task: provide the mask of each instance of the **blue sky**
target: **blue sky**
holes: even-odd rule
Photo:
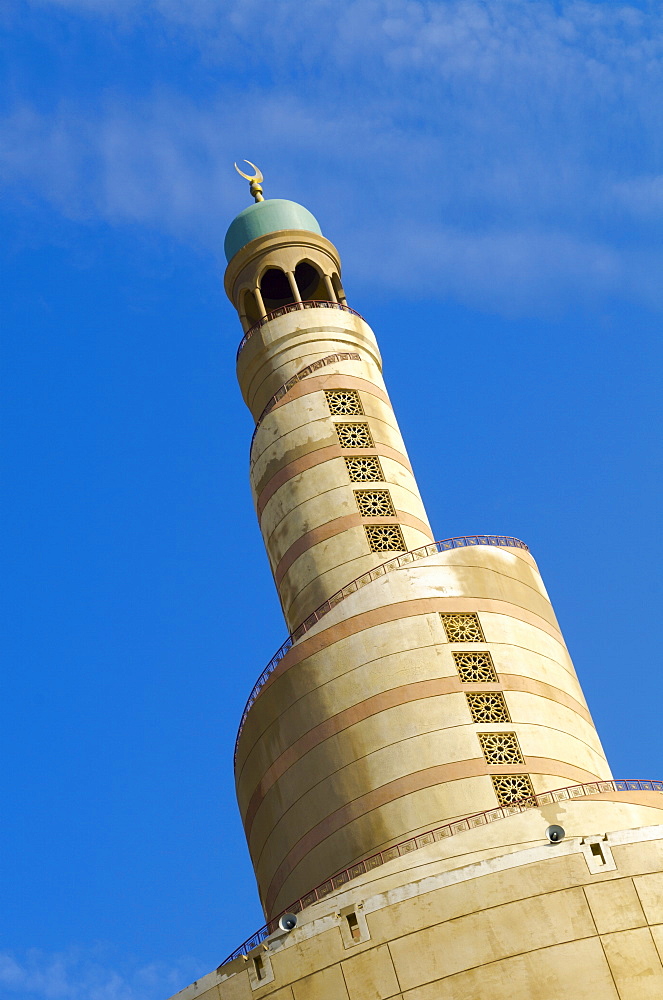
[[[385,373],[437,538],[481,531],[513,533],[529,543],[541,567],[616,776],[661,777],[659,627],[661,596],[659,558],[663,167],[663,12],[658,3],[427,0],[223,0],[7,0],[1,7],[0,191],[5,603],[8,608],[0,720],[2,760],[0,1000],[162,1000],[214,966],[262,921],[234,797],[231,760],[237,721],[253,681],[286,635],[247,489],[250,420],[235,384],[233,353],[242,331],[222,289],[224,230],[249,197],[231,162],[247,156],[263,168],[266,195],[304,202],[342,253],[348,301],[374,325],[384,354]]]

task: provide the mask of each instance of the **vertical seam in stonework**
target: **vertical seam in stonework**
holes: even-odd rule
[[[631,881],[644,917],[648,928],[650,925],[649,920],[646,913],[642,898],[639,893],[635,880],[636,879],[631,875]],[[662,966],[663,964],[663,954],[660,954],[658,947],[654,940],[654,945],[659,956]]]
[[[517,958],[531,956],[563,946],[585,941],[592,941],[596,935],[585,935],[571,939],[544,945],[528,951],[520,951],[504,955],[500,958],[492,959],[481,964],[466,967],[413,987],[406,992],[408,996],[416,991],[436,984],[448,982],[460,976],[479,970],[483,971],[494,966],[500,966]],[[400,940],[433,929],[434,925],[429,925],[415,930],[409,931],[394,940]],[[500,905],[511,905],[509,901],[492,907],[471,911],[460,915],[459,919],[478,913],[484,913],[491,909],[498,909]],[[555,892],[564,892],[576,887],[569,886]],[[621,994],[617,992],[614,1000],[621,1000]],[[529,896],[521,899],[530,899],[535,897]],[[481,994],[481,1000],[484,1000],[485,994]],[[520,898],[512,902],[521,902]],[[602,996],[599,1000],[606,1000]]]
[[[596,931],[594,934],[583,934],[571,939],[545,944],[533,950],[517,951],[478,965],[472,965],[409,989],[416,990],[434,983],[439,983],[478,969],[484,969],[499,965],[518,957],[531,955],[581,941],[590,941],[599,936],[590,909],[588,904],[590,919]],[[474,908],[461,912],[450,918],[451,921],[458,921],[473,916],[499,910],[503,907],[535,899],[542,894],[532,889],[529,893],[489,905],[478,905]],[[384,944],[388,947],[399,989],[403,994],[403,991],[390,948],[390,944],[434,929],[438,924],[429,924],[405,931]],[[584,889],[584,885],[573,884],[549,890],[548,895],[553,896],[566,893],[577,888]],[[378,907],[374,912],[379,912],[393,904]],[[615,1000],[619,1000],[620,995],[618,991]],[[437,891],[444,891],[444,887],[440,887]]]
[[[394,973],[398,986],[399,992],[403,995],[403,988],[401,983],[393,956],[391,952],[390,945],[391,942],[387,941],[387,948]]]
[[[617,998],[621,998],[621,994],[617,985],[608,957],[606,953],[601,935],[598,930],[590,903],[586,891],[586,886],[582,885],[581,887],[591,921],[596,933],[595,935],[599,942],[604,958],[607,967],[614,986]]]
[[[342,959],[338,962],[340,969],[347,996],[349,999],[351,996],[350,989],[347,982],[344,971],[343,964],[344,964]],[[340,927],[339,929],[339,937],[341,934]]]
[[[643,908],[643,916],[644,914],[647,921],[646,928],[649,932],[653,947],[661,965],[663,968],[663,957],[662,957],[657,944],[653,936],[651,926],[648,921]],[[642,928],[636,928],[639,929],[644,929]]]

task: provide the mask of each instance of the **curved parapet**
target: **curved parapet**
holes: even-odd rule
[[[290,933],[262,928],[217,968],[180,993],[172,1000],[232,1000],[253,995],[278,1000],[284,995],[325,1000],[364,1000],[368,997],[415,997],[419,1000],[455,1000],[459,997],[489,997],[493,1000],[547,1000],[552,994],[580,1000],[657,1000],[663,993],[662,937],[663,921],[663,828],[660,808],[637,803],[637,796],[651,793],[634,791],[632,803],[580,799],[560,805],[568,837],[552,846],[543,833],[552,816],[545,805],[490,825],[497,848],[479,853],[471,848],[481,830],[471,830],[386,863],[366,876],[353,880],[297,914],[297,923]],[[464,863],[452,858],[458,842],[465,841]]]
[[[468,814],[518,802],[566,784],[610,780],[611,774],[553,611],[533,558],[524,548],[475,545],[448,549],[402,565],[349,594],[323,617],[282,658],[247,714],[237,748],[236,775],[239,804],[265,910],[269,916],[328,876],[330,869],[344,869],[409,837]]]
[[[500,806],[439,826],[396,844],[335,873],[297,899],[290,901],[282,910],[234,949],[221,965],[226,965],[238,957],[245,956],[278,929],[280,917],[287,913],[298,914],[324,900],[328,902],[339,893],[360,885],[365,890],[365,886],[393,876],[399,871],[430,864],[431,855],[439,852],[434,848],[421,858],[418,852],[447,840],[529,811],[562,805],[552,818],[566,823],[568,828],[562,826],[563,836],[578,836],[577,822],[587,823],[587,815],[573,815],[569,824],[569,805],[581,801],[624,803],[626,808],[613,809],[610,821],[616,826],[628,817],[638,825],[656,817],[650,810],[663,810],[663,781],[648,779],[613,779],[556,789],[508,806]],[[515,839],[498,832],[496,837],[491,837],[492,844],[482,844],[483,858],[494,854],[496,843],[502,852],[506,841],[512,846],[520,841],[527,842],[533,819],[528,816],[527,833],[517,830]],[[465,845],[466,856],[476,853],[476,845]],[[634,795],[634,791],[654,794]],[[544,826],[539,822],[539,836]],[[592,814],[600,816],[600,808]],[[400,860],[407,859],[405,867]]]
[[[263,327],[276,319],[294,312],[299,312],[305,309],[327,309],[340,310],[346,313],[362,318],[360,314],[345,303],[321,300],[295,302],[276,308],[258,320],[246,331],[237,348],[237,360],[248,341]]]
[[[321,605],[290,634],[271,659],[258,678],[249,695],[241,716],[235,746],[234,759],[236,763],[238,745],[245,720],[251,707],[272,674],[291,647],[345,599],[364,587],[388,573],[435,554],[457,548],[479,545],[489,545],[508,548],[518,548],[529,552],[528,546],[523,542],[511,536],[483,534],[484,535],[456,536],[438,541],[407,552],[393,558],[368,571],[344,586]]]

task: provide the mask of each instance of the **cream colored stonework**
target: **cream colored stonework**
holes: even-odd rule
[[[369,450],[380,456],[391,497],[409,549],[424,545],[433,537],[382,376],[375,338],[364,320],[340,311],[316,309],[287,314],[263,326],[247,343],[239,357],[238,372],[245,397],[258,419],[271,395],[292,376],[320,358],[341,351],[360,353],[360,361],[338,361],[299,383],[260,421],[251,450],[251,481],[263,536],[289,628],[294,628],[345,583],[385,560],[384,553],[371,553],[362,524],[374,522],[361,517],[343,457],[367,450],[341,448],[335,427],[348,421],[367,424],[372,440]],[[324,389],[355,389],[361,402],[363,416],[347,416],[331,414]]]
[[[648,922],[639,889],[651,897],[663,883],[663,825],[606,834],[618,866],[613,872],[592,876],[584,860],[581,837],[572,837],[557,845],[542,844],[540,835],[535,846],[450,869],[430,850],[428,864],[410,875],[380,877],[371,885],[350,887],[303,913],[295,931],[266,941],[275,980],[251,991],[248,971],[254,952],[221,968],[176,996],[181,1000],[289,997],[322,1000],[376,1000],[497,996],[509,1000],[549,1000],[551,985],[573,998],[629,1000],[660,998],[663,973],[658,945],[663,924]],[[370,937],[348,948],[342,925],[348,912],[363,913]],[[534,811],[511,819],[541,833],[548,818]],[[565,820],[571,826],[592,820],[577,802],[567,804]],[[503,821],[502,831],[508,841],[510,820]]]
[[[529,774],[536,792],[611,775],[543,585],[531,557],[523,559],[516,550],[473,547],[442,552],[380,578],[344,600],[292,648],[256,702],[242,731],[237,758],[238,797],[265,906],[271,914],[336,871],[419,830],[496,805],[490,774],[510,769],[487,765],[476,733],[499,730],[516,733],[526,763],[511,769]],[[474,724],[451,651],[480,648],[490,651],[499,681],[489,689],[503,691],[511,722]],[[485,643],[448,643],[439,612],[471,609],[479,613]],[[485,690],[487,685],[472,685],[470,690]]]
[[[434,539],[388,393],[375,335],[364,320],[344,307],[338,251],[323,237],[312,233],[284,231],[255,239],[235,255],[226,272],[226,289],[246,330],[236,365],[243,397],[257,424],[250,451],[250,478],[256,510],[288,629],[299,636],[257,693],[240,731],[235,766],[238,801],[265,913],[269,920],[293,906],[299,923],[290,933],[278,931],[178,994],[178,1000],[510,1000],[661,1000],[663,993],[663,792],[616,787],[535,559],[519,546],[474,544],[446,550],[422,549]],[[314,306],[265,314],[261,283],[267,268],[281,268],[297,295],[294,270],[304,260],[319,270]],[[396,564],[394,551],[373,552],[365,528],[380,521],[358,502],[356,489],[387,489],[391,512],[382,522],[400,530],[407,551]],[[469,682],[458,670],[457,652],[481,652],[495,670]],[[352,480],[345,458],[364,454],[381,477],[359,484]],[[498,811],[502,777],[529,791],[528,802]],[[355,868],[333,892],[329,877],[387,849],[373,868]],[[332,413],[327,393],[340,390],[362,413]],[[474,633],[446,631],[442,615],[469,615]],[[338,428],[346,421],[363,424],[361,448]],[[552,824],[565,828],[565,840],[550,844],[545,830]],[[513,757],[499,764],[490,755],[506,746]],[[580,784],[578,793],[546,794]],[[326,883],[317,902],[309,891]],[[370,571],[359,589],[349,583]]]

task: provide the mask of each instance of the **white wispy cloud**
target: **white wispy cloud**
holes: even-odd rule
[[[22,955],[8,952],[0,952],[0,997],[4,1000],[12,1000],[16,997],[28,997],[32,1000],[162,1000],[181,989],[201,972],[191,960],[185,960],[177,966],[168,967],[163,964],[134,965],[124,960],[122,972],[112,966],[112,950],[101,945],[90,948],[73,948],[63,952],[51,953],[32,948]]]
[[[657,106],[663,87],[663,11],[650,5],[508,0],[493,5],[475,0],[308,0],[280,0],[267,8],[257,0],[142,0],[32,0],[35,7],[66,10],[73,16],[129,19],[174,47],[192,46],[219,77],[216,91],[195,99],[174,79],[141,95],[99,93],[95,109],[61,102],[49,113],[18,107],[0,123],[0,171],[7,185],[36,192],[71,217],[150,226],[219,252],[226,221],[237,206],[237,185],[229,166],[241,154],[261,164],[268,178],[267,195],[293,197],[321,210],[322,222],[363,280],[414,291],[425,274],[426,293],[461,297],[492,308],[531,309],[542,303],[612,293],[659,305],[662,295],[651,276],[661,262],[650,217],[660,216],[662,184],[657,165],[660,129]]]

